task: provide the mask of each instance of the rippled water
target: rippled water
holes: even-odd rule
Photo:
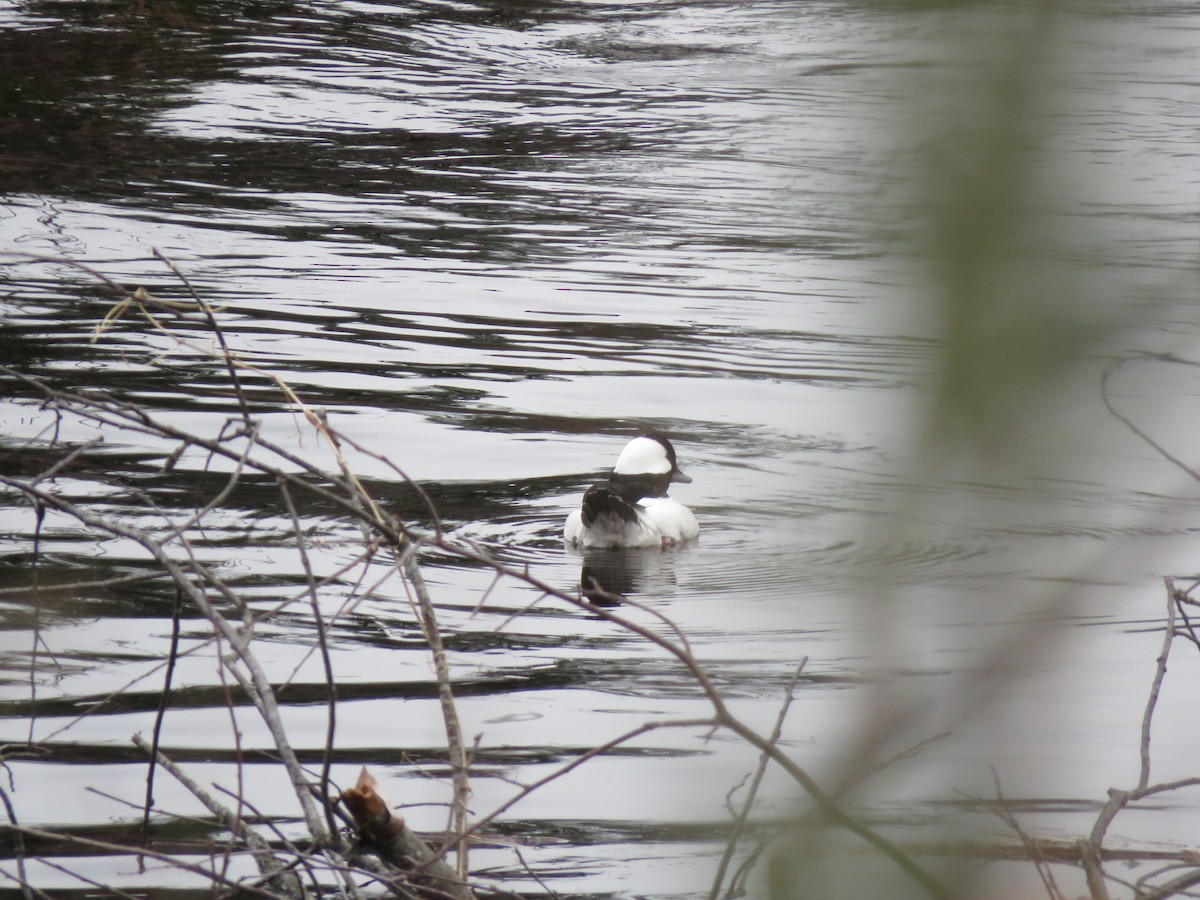
[[[585,561],[560,546],[562,518],[631,434],[650,427],[669,433],[694,482],[673,491],[702,521],[698,547],[600,559],[627,594],[676,621],[740,714],[768,731],[795,665],[808,660],[785,735],[788,751],[821,774],[835,772],[838,748],[862,726],[868,673],[927,698],[894,737],[899,750],[955,725],[956,734],[901,769],[871,802],[869,815],[919,834],[978,824],[984,836],[1004,833],[954,792],[988,795],[993,763],[1036,829],[1084,834],[1107,787],[1135,779],[1137,727],[1157,646],[1162,574],[1192,568],[1198,489],[1103,411],[1093,382],[1059,424],[1093,435],[1077,461],[1016,483],[903,478],[937,348],[920,283],[877,213],[905,202],[896,158],[921,142],[894,122],[909,78],[950,66],[936,48],[955,13],[842,3],[372,3],[60,4],[29,1],[0,11],[1,106],[11,125],[0,148],[0,248],[84,260],[108,276],[177,299],[184,291],[151,250],[173,258],[220,313],[229,344],[259,367],[279,375],[345,434],[388,455],[431,494],[447,530],[571,590]],[[1194,443],[1188,408],[1200,395],[1189,367],[1148,355],[1192,353],[1197,176],[1192,71],[1200,17],[1185,4],[1071,19],[1070,62],[1085,74],[1055,141],[1086,188],[1061,241],[1096,269],[1129,325],[1114,338],[1116,355],[1147,354],[1114,376],[1114,400],[1181,455]],[[126,740],[154,720],[174,596],[160,583],[42,597],[36,698],[30,702],[32,512],[6,494],[0,548],[6,741],[39,740],[50,755],[11,764],[19,820],[115,837],[136,817],[144,771]],[[705,714],[705,703],[675,663],[630,635],[531,592],[435,555],[425,569],[447,633],[467,735],[480,735],[472,808],[484,812],[561,761],[654,718]],[[690,896],[707,888],[721,844],[725,794],[755,762],[748,747],[698,733],[656,732],[522,803],[500,821],[534,871],[562,895]],[[183,427],[213,433],[237,410],[222,367],[130,318],[89,344],[112,299],[80,271],[6,260],[0,339],[5,365],[70,386],[103,386]],[[340,702],[335,779],[347,783],[365,762],[405,804],[445,803],[444,738],[428,656],[401,587],[389,582],[366,599],[341,581],[321,596],[328,613],[357,598],[330,630]],[[161,475],[164,445],[113,435],[60,480],[60,489],[149,528],[162,525],[154,508],[185,516],[224,481],[198,452]],[[273,481],[249,477],[193,541],[199,553],[269,606],[305,582]],[[190,620],[163,744],[202,781],[232,783],[237,754],[203,621]],[[296,611],[268,626],[272,677],[295,682],[284,695],[292,738],[308,761],[318,760],[326,731],[309,615]],[[141,571],[143,556],[131,543],[93,538],[52,515],[41,545],[43,583]],[[1037,618],[1073,623],[1040,653],[1018,657],[999,697],[958,687],[994,635]],[[7,473],[36,474],[55,421],[6,379],[0,415]],[[333,464],[268,381],[250,377],[247,388],[266,435]],[[357,529],[328,509],[301,510],[322,572],[350,559]],[[70,862],[93,879],[132,890],[189,884],[180,874],[100,856]],[[379,500],[425,526],[430,519],[394,471],[365,457],[355,465]],[[1165,769],[1188,775],[1186,697],[1168,696],[1160,750]],[[545,890],[505,846],[476,851],[472,865],[510,890]],[[1196,808],[1185,803],[1173,814],[1130,820],[1129,838],[1187,843]],[[263,814],[295,822],[282,774],[257,764],[252,799]],[[798,792],[776,778],[765,795],[763,817],[793,814]],[[268,746],[250,709],[237,711],[245,749]],[[159,784],[160,808],[198,812],[180,788]],[[59,895],[77,882],[35,863],[34,880]],[[409,812],[417,828],[442,829],[446,812],[433,804]],[[57,436],[72,442],[97,436],[90,423],[64,420]]]

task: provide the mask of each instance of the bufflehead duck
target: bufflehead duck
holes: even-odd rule
[[[698,537],[698,525],[694,514],[686,507],[666,495],[670,482],[689,483],[693,480],[679,470],[674,449],[666,438],[657,434],[646,434],[630,441],[620,455],[609,480],[595,484],[584,493],[581,508],[572,512],[567,518],[564,529],[564,538],[568,544],[585,548],[594,547],[618,548],[629,547],[672,546]]]

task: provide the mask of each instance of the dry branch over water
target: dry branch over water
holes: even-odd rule
[[[266,848],[244,823],[242,810],[208,807],[231,831],[229,853],[247,848],[264,871],[253,891],[268,892],[267,883],[288,894],[324,889],[358,892],[354,876],[407,896],[467,897],[467,848],[498,815],[520,799],[605,752],[651,729],[674,727],[728,730],[760,751],[802,787],[828,821],[855,834],[889,858],[934,897],[949,897],[949,892],[907,852],[841,806],[777,746],[776,735],[762,736],[732,713],[678,628],[657,612],[671,638],[635,622],[607,606],[554,587],[530,571],[506,566],[476,545],[452,541],[439,528],[426,534],[386,511],[372,498],[354,472],[343,448],[359,449],[276,375],[249,364],[228,347],[214,312],[169,259],[164,262],[184,284],[191,302],[161,301],[143,288],[126,289],[87,266],[43,258],[82,269],[118,294],[117,304],[97,329],[97,339],[121,317],[136,312],[159,334],[170,336],[182,351],[214,354],[226,368],[241,415],[226,421],[215,437],[185,430],[132,403],[98,392],[58,387],[8,368],[0,371],[27,395],[62,415],[91,420],[107,434],[140,435],[175,445],[163,465],[170,468],[188,450],[204,452],[210,461],[223,458],[230,470],[224,485],[188,518],[150,531],[63,496],[54,489],[54,477],[81,448],[72,448],[32,479],[0,475],[0,484],[23,494],[40,515],[51,509],[97,534],[123,538],[140,545],[183,598],[211,624],[224,672],[251,703],[269,732],[288,777],[307,832],[306,844]],[[380,818],[371,780],[340,793],[327,784],[329,762],[336,754],[336,676],[329,671],[328,736],[322,777],[314,777],[293,751],[271,679],[255,653],[256,631],[269,621],[214,569],[200,560],[187,538],[233,492],[247,471],[273,478],[292,517],[296,547],[305,547],[292,496],[306,495],[322,500],[361,528],[363,561],[385,555],[409,591],[430,648],[443,709],[453,777],[450,830],[440,849],[427,854],[414,851],[400,818]],[[468,759],[455,711],[453,686],[428,588],[421,574],[420,555],[431,549],[493,569],[497,578],[513,579],[615,625],[675,656],[712,708],[709,718],[649,723],[583,755],[518,792],[498,808],[469,821]],[[319,470],[300,452],[265,436],[251,413],[240,379],[248,372],[270,380],[332,452],[338,471]],[[373,838],[359,845],[332,826],[334,805],[339,801],[353,807],[356,824]],[[190,317],[192,327],[213,335],[214,344],[176,334],[167,320]],[[382,836],[398,822],[405,843],[402,866]],[[313,600],[320,587],[312,573],[296,600]],[[373,851],[386,872],[362,869],[362,855]],[[152,744],[143,744],[152,768],[167,762]],[[169,696],[176,644],[166,667],[164,696]],[[454,882],[447,880],[443,860],[452,854],[456,861]],[[324,646],[320,614],[314,620],[319,648]],[[181,768],[171,765],[170,771],[191,787]],[[280,871],[295,875],[282,883]],[[23,833],[14,821],[9,830]]]

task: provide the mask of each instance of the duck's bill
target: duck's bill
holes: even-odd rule
[[[690,483],[694,480],[689,476],[678,470],[673,471],[669,480],[673,483]]]

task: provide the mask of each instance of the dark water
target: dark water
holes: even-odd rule
[[[836,771],[839,748],[871,718],[869,673],[915,704],[893,738],[898,750],[953,727],[955,735],[901,766],[869,798],[867,814],[922,838],[1005,832],[961,797],[989,795],[993,763],[1030,826],[1065,836],[1086,832],[1108,786],[1135,779],[1138,722],[1159,639],[1161,574],[1193,568],[1198,488],[1103,412],[1095,379],[1065,404],[1060,428],[1088,435],[1078,456],[1017,481],[933,473],[905,482],[938,343],[902,227],[878,213],[904,204],[902,158],[921,146],[898,105],[921,76],[962,64],[940,36],[973,25],[967,13],[869,4],[649,2],[16,4],[0,8],[0,250],[67,257],[171,299],[185,291],[152,251],[174,259],[219,314],[230,346],[426,486],[447,532],[571,590],[583,561],[560,546],[562,518],[630,435],[651,427],[669,434],[694,482],[673,491],[702,521],[698,547],[602,560],[628,594],[678,623],[740,716],[768,732],[791,673],[807,657],[784,741],[817,774]],[[1178,454],[1190,452],[1199,386],[1186,362],[1194,350],[1197,168],[1194,60],[1200,17],[1186,4],[1073,17],[1060,52],[1077,76],[1053,140],[1081,185],[1061,242],[1101,274],[1095,304],[1123,321],[1109,345],[1119,355],[1147,354],[1113,379],[1115,399]],[[42,595],[33,676],[32,511],[5,492],[0,517],[5,742],[38,741],[46,756],[12,762],[11,796],[21,823],[116,838],[136,823],[145,770],[127,738],[150,728],[161,688],[174,593],[159,581]],[[490,590],[492,572],[432,555],[424,566],[448,640],[466,734],[480,736],[472,808],[482,814],[566,759],[653,718],[706,715],[706,704],[676,662],[625,632],[505,581]],[[726,795],[756,758],[736,740],[660,730],[524,801],[501,819],[532,872],[503,844],[473,852],[472,866],[502,889],[570,895],[672,896],[705,892],[720,851]],[[237,410],[224,369],[207,354],[130,317],[90,343],[113,299],[84,272],[5,258],[0,350],[5,366],[67,386],[105,388],[183,428],[214,435]],[[349,576],[322,591],[340,694],[334,778],[345,784],[367,763],[420,829],[445,827],[444,738],[430,661],[401,584],[388,580],[367,596]],[[56,482],[60,491],[149,530],[190,514],[224,485],[222,470],[194,451],[162,474],[170,444],[110,432]],[[305,582],[274,481],[248,475],[191,539],[200,557],[268,608]],[[205,622],[191,618],[162,745],[201,781],[234,785],[238,758]],[[298,607],[265,626],[263,655],[284,690],[288,729],[305,761],[319,760],[326,724],[310,613]],[[42,585],[146,572],[144,553],[51,514],[41,532]],[[54,417],[7,375],[0,410],[5,474],[30,476],[44,469],[48,442],[97,438],[94,423]],[[256,808],[295,835],[303,830],[282,772],[258,755],[270,740],[249,707],[236,710]],[[334,461],[266,378],[250,377],[246,390],[265,435],[332,469]],[[196,885],[182,873],[100,855],[69,860],[72,870],[131,891]],[[331,508],[299,511],[322,573],[353,560],[359,531]],[[1019,657],[994,696],[971,679],[987,649],[1012,627],[1053,636],[1041,653]],[[378,500],[425,528],[431,518],[392,469],[362,456],[353,464]],[[1164,698],[1161,778],[1190,775],[1185,690]],[[1175,809],[1126,821],[1130,840],[1188,842],[1196,807],[1182,800]],[[770,777],[760,816],[793,815],[800,791]],[[56,894],[83,886],[48,864],[30,863],[34,882]],[[165,812],[203,815],[189,795],[164,780],[156,793]],[[990,867],[988,879],[1029,886],[1027,866]]]

